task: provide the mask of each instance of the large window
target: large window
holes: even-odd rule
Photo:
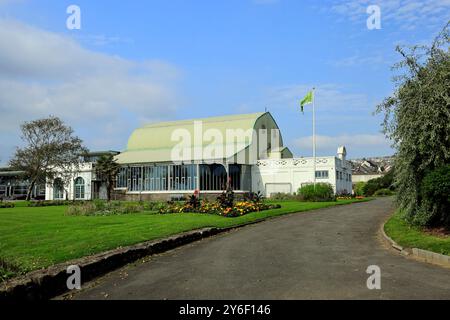
[[[203,164],[200,167],[200,190],[212,191],[223,190],[226,188],[227,180],[227,173],[224,166],[220,164],[213,164],[209,165]]]
[[[54,180],[53,187],[53,199],[56,200],[60,200],[64,199],[64,190],[63,183],[61,179],[58,178]]]
[[[121,167],[119,170],[116,181],[116,187],[119,188],[127,188],[127,171],[128,173],[127,167]]]
[[[85,182],[83,178],[79,177],[75,179],[75,199],[85,199]]]
[[[168,190],[168,166],[147,166],[143,167],[144,191],[163,191]]]
[[[325,170],[321,170],[323,171],[316,171],[316,179],[328,179],[329,177],[329,171]]]
[[[129,180],[128,184],[130,192],[131,191],[142,191],[142,183],[143,185],[142,174],[143,168],[141,167],[133,167],[129,168]]]
[[[211,191],[220,191],[225,189],[228,180],[234,190],[251,190],[251,166],[230,164],[228,175],[224,165],[220,164],[190,164],[188,165],[153,165],[124,167],[120,168],[117,178],[116,188],[125,188],[129,191],[135,192],[162,191],[192,191],[196,189]]]
[[[13,187],[13,194],[16,196],[22,196],[27,195],[28,189],[28,185],[23,185],[17,185]]]
[[[170,167],[170,190],[196,190],[197,170],[197,165],[175,165]]]

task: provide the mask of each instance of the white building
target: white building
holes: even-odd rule
[[[305,185],[314,183],[314,170],[313,166],[314,162],[314,158],[291,158],[293,159],[265,160],[259,160],[256,165],[252,167],[252,175],[253,179],[252,190],[259,191],[269,198],[271,194],[280,193],[295,193],[300,188]],[[337,194],[350,194],[352,191],[352,183],[351,166],[345,158],[346,153],[345,148],[340,147],[338,157],[331,156],[329,157],[316,157],[316,183],[328,183],[332,185]]]
[[[52,182],[46,184],[45,199],[47,200],[82,200],[105,199],[107,198],[106,184],[97,177],[95,169],[95,164],[98,158],[104,155],[111,154],[116,155],[120,152],[110,151],[103,151],[101,152],[92,152],[84,156],[84,162],[78,171],[71,174],[70,182],[63,183],[62,178],[57,178]]]
[[[219,194],[229,184],[236,193],[260,192],[266,196],[279,192],[294,193],[303,185],[314,183],[314,174],[317,182],[324,182],[332,185],[337,194],[352,193],[351,165],[346,159],[346,147],[340,147],[337,156],[321,157],[316,158],[316,172],[313,171],[313,158],[294,158],[290,150],[283,143],[283,139],[278,126],[271,113],[259,113],[168,122],[147,125],[137,129],[130,136],[126,150],[115,157],[122,168],[118,175],[115,195],[115,199],[144,200],[168,200],[185,196],[199,190],[201,195],[205,196]],[[80,199],[90,199],[98,197],[100,187],[93,175],[94,169],[92,160],[73,180],[68,188],[69,198]],[[61,198],[61,188],[49,186],[47,192],[47,199]]]

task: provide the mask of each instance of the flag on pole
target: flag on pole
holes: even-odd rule
[[[307,94],[303,99],[300,104],[301,110],[303,114],[304,111],[304,106],[310,104],[314,103],[313,102],[314,97],[313,90],[312,90],[307,93]]]

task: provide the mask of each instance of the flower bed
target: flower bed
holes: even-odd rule
[[[217,202],[211,202],[204,200],[200,202],[200,206],[196,208],[188,203],[170,203],[165,206],[162,206],[159,210],[159,214],[182,213],[194,213],[213,214],[220,215],[226,217],[235,217],[242,216],[249,213],[272,209],[277,209],[282,207],[278,204],[267,204],[262,202],[258,203],[251,202],[247,201],[243,201],[235,203],[232,207],[223,207]]]

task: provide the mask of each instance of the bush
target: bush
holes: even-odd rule
[[[288,193],[273,193],[275,194],[271,194],[270,198],[271,200],[282,201],[286,201],[290,200],[292,201],[299,200],[297,195]]]
[[[258,193],[253,192],[245,193],[243,199],[244,197],[244,201],[256,203],[258,203],[262,202],[264,198],[260,191],[256,192]]]
[[[148,210],[148,204],[147,207],[144,203],[140,203],[114,202],[108,202],[100,200],[96,200],[91,202],[72,203],[68,208],[66,212],[67,215],[79,215],[83,216],[104,215],[102,216],[111,215],[115,215],[128,214],[139,213]]]
[[[420,188],[421,201],[417,215],[414,216],[413,222],[417,225],[429,227],[440,226],[444,226],[450,229],[450,165],[447,165],[427,173],[422,181]]]
[[[366,184],[366,182],[360,181],[355,184],[354,191],[356,196],[364,196],[364,188]]]
[[[392,196],[394,194],[392,190],[384,188],[382,189],[377,190],[374,194],[374,196]]]
[[[11,202],[0,202],[0,208],[14,208],[15,206],[15,204]]]
[[[299,199],[302,201],[322,202],[331,201],[336,201],[334,193],[333,188],[331,184],[325,183],[318,183],[314,186],[313,184],[304,186],[299,189],[298,192]]]
[[[228,208],[233,207],[235,198],[235,195],[233,191],[229,186],[217,199],[218,202],[222,208]]]
[[[364,186],[363,189],[364,196],[370,196],[374,195],[377,190],[384,189],[390,189],[391,191],[395,189],[394,186],[394,170],[391,170],[385,175],[379,178],[369,180]]]
[[[75,201],[59,200],[53,200],[49,201],[30,201],[27,206],[30,207],[38,207],[57,206],[63,206],[72,204]]]

